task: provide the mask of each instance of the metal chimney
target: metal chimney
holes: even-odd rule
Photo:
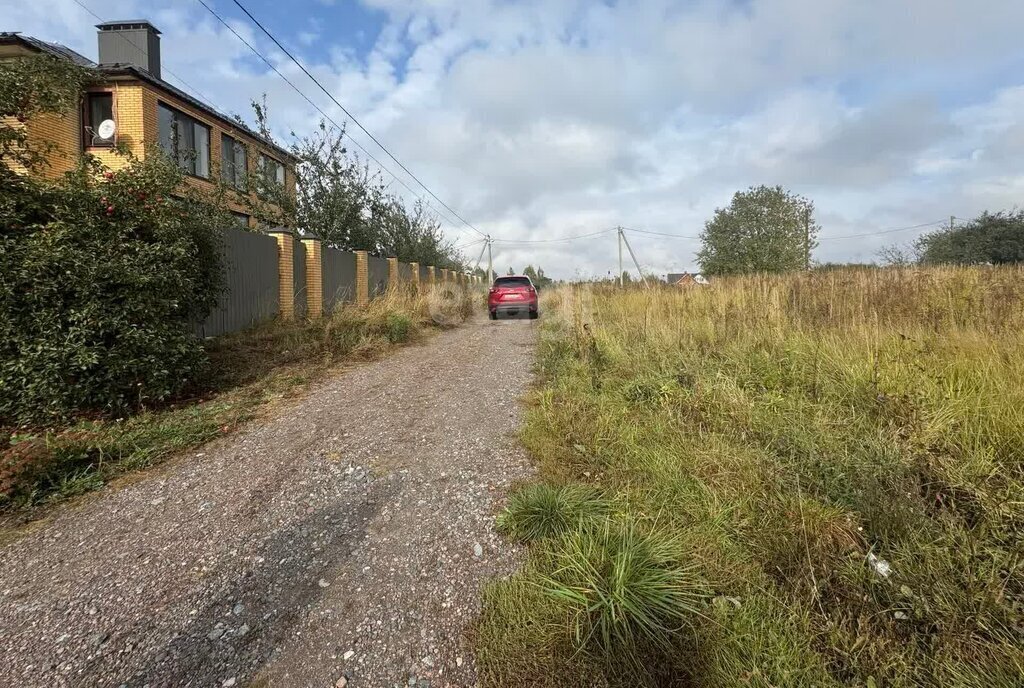
[[[157,79],[161,79],[160,40],[160,31],[146,20],[109,21],[98,25],[98,61],[99,65],[128,64],[146,71]]]

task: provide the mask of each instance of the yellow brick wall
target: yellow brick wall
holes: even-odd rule
[[[410,262],[411,276],[411,282],[414,290],[418,292],[420,289],[420,279],[419,262]]]
[[[399,271],[399,263],[397,257],[387,257],[388,267],[388,283],[389,289],[395,290],[399,285],[400,278]]]
[[[356,301],[357,305],[364,306],[369,303],[368,274],[368,253],[364,250],[354,250],[356,258]]]
[[[322,245],[320,239],[310,238],[303,238],[302,242],[305,248],[306,266],[307,313],[309,318],[320,317],[323,313],[323,291],[322,268]]]
[[[287,320],[293,319],[295,314],[294,273],[294,235],[288,231],[270,233],[276,238],[278,244],[279,302],[281,318]]]
[[[54,145],[47,156],[47,165],[39,172],[44,176],[54,178],[60,176],[76,167],[80,154],[80,133],[81,122],[79,112],[77,110],[64,114],[42,113],[31,119],[26,125],[30,141],[45,141]]]

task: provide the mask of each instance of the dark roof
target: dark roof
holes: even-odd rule
[[[17,32],[0,32],[0,43],[5,39],[9,42],[21,42],[34,49],[46,52],[60,58],[67,59],[80,66],[87,67],[96,67],[95,63],[73,50],[63,45],[54,43],[49,43],[33,37],[21,35]]]
[[[667,282],[671,283],[675,283],[690,273],[669,273],[667,276]]]
[[[92,69],[110,77],[125,76],[139,79],[169,93],[199,110],[226,123],[233,127],[242,131],[263,145],[289,160],[294,162],[298,159],[288,150],[265,138],[245,125],[167,82],[154,76],[147,71],[130,64],[120,64],[98,65],[76,52],[60,44],[50,43],[14,32],[0,32],[0,43],[9,42],[21,42],[31,48],[45,52],[59,58],[68,59],[78,65]],[[114,25],[133,23],[143,23],[144,20],[127,22],[112,22],[107,24]]]

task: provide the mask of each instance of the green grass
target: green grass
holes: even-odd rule
[[[512,536],[529,543],[528,567],[517,577],[489,588],[477,642],[484,686],[513,685],[508,668],[527,665],[556,685],[586,657],[590,685],[797,686],[1020,686],[1024,672],[1024,419],[1024,272],[1016,268],[861,271],[724,280],[709,288],[684,291],[555,290],[547,292],[538,363],[541,385],[531,396],[522,437],[540,469],[540,483],[513,497],[501,523]],[[637,568],[627,575],[606,547],[579,539],[597,523],[671,543],[672,556],[628,558]],[[545,634],[524,645],[507,636],[497,645],[490,605],[508,619],[546,619]],[[579,484],[608,505],[597,517],[579,517],[547,493]],[[685,582],[686,599],[676,600],[645,584],[662,576]],[[890,564],[888,577],[877,572],[868,554]],[[622,666],[660,667],[660,671],[622,671]],[[553,595],[553,579],[570,591]],[[623,577],[595,575],[613,569]]]
[[[581,485],[552,486],[545,484],[531,484],[512,494],[506,509],[499,517],[498,527],[511,537],[524,542],[533,542],[541,539],[563,534],[578,527],[586,521],[593,520],[609,514],[610,506],[594,488]]]
[[[220,435],[229,433],[273,402],[294,394],[303,386],[341,363],[377,358],[395,346],[415,340],[436,326],[431,314],[441,308],[458,310],[457,316],[465,316],[469,309],[469,297],[458,303],[433,304],[430,296],[418,297],[397,293],[373,301],[368,308],[346,307],[325,318],[309,321],[273,322],[211,340],[206,347],[210,363],[207,377],[190,391],[191,395],[159,408],[149,409],[127,418],[89,418],[61,428],[37,428],[6,432],[6,446],[0,448],[0,513],[23,520],[39,516],[42,508],[97,489],[118,477],[152,466],[182,451],[196,447]]]

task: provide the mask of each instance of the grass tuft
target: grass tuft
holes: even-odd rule
[[[531,484],[517,491],[510,497],[508,507],[498,516],[498,528],[513,538],[523,542],[532,542],[562,534],[571,529],[577,528],[582,522],[609,514],[610,506],[595,488],[579,485],[551,486],[544,484]]]
[[[541,576],[542,590],[569,609],[570,633],[576,647],[612,661],[630,660],[644,655],[646,649],[669,650],[682,629],[695,623],[702,615],[709,592],[694,566],[680,563],[682,552],[678,541],[664,531],[642,529],[632,522],[620,523],[610,518],[594,523],[583,523],[546,546],[554,570]]]

